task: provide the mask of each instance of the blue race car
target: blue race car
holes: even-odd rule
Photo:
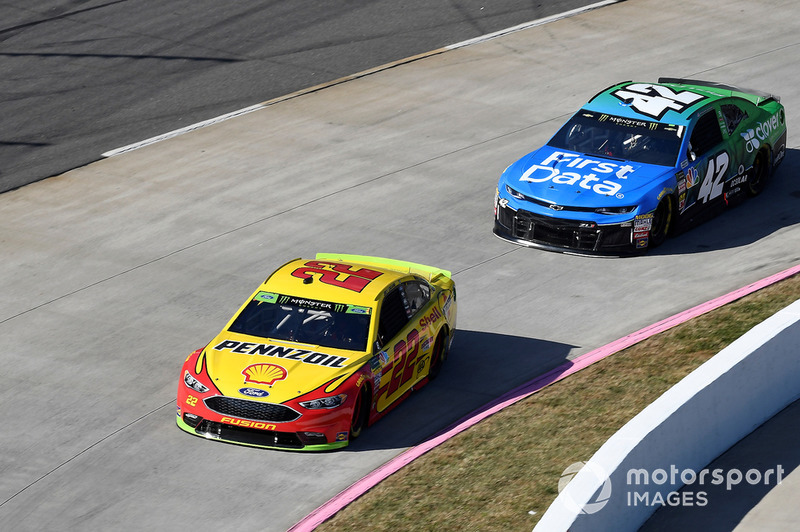
[[[712,82],[661,78],[658,83],[622,82],[599,93],[570,118],[545,146],[515,161],[501,174],[495,196],[494,233],[500,238],[521,245],[563,252],[622,255],[658,246],[679,228],[714,214],[745,197],[757,195],[785,155],[786,129],[784,109],[777,96]]]

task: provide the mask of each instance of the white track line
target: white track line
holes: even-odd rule
[[[406,58],[315,86],[248,107],[162,134],[128,145],[102,153],[101,157],[108,158],[128,152],[214,124],[264,108],[270,105],[329,87],[403,64],[409,63],[423,58],[482,42],[501,36],[549,23],[602,7],[620,2],[625,0],[605,0],[593,4],[522,24],[509,28],[417,55]]]

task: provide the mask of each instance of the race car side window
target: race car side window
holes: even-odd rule
[[[725,123],[727,131],[729,136],[732,135],[740,123],[748,118],[747,113],[736,105],[734,104],[725,104],[721,106],[721,110]]]
[[[403,284],[404,291],[409,308],[410,314],[412,316],[427,304],[430,298],[430,288],[427,284],[420,281],[409,281]]]
[[[713,109],[709,109],[706,113],[701,116],[697,122],[690,138],[690,141],[694,154],[699,157],[723,141],[721,129],[716,114]]]
[[[392,290],[385,296],[381,307],[378,325],[378,338],[379,348],[384,346],[395,336],[402,330],[409,320],[403,296],[400,285]]]

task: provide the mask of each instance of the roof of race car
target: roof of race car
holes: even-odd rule
[[[733,97],[742,98],[758,105],[769,99],[777,100],[775,96],[757,91],[748,90],[713,82],[667,78],[660,78],[658,83],[637,82],[629,81],[618,83],[600,92],[585,105],[583,109],[634,119],[654,121],[676,125],[688,125],[695,111],[713,101]]]
[[[436,268],[408,262],[374,257],[334,254],[317,254],[315,259],[296,259],[284,265],[274,272],[262,285],[260,289],[296,297],[367,306],[374,306],[377,297],[388,286],[414,273],[430,280],[440,273],[450,277],[450,272]]]

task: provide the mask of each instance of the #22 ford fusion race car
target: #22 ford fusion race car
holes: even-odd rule
[[[657,83],[621,82],[599,93],[570,118],[545,146],[512,163],[500,177],[494,200],[494,233],[500,238],[522,245],[564,252],[622,254],[654,248],[679,227],[708,217],[747,196],[756,196],[785,155],[786,131],[784,108],[776,96],[711,82],[663,78]]]
[[[362,429],[378,420],[413,391],[437,376],[449,352],[456,325],[456,288],[449,271],[408,262],[352,255],[318,254],[315,260],[296,259],[279,268],[251,296],[216,337],[207,346],[192,353],[182,367],[177,396],[177,425],[186,432],[208,438],[257,447],[302,450],[328,450],[346,446]]]

